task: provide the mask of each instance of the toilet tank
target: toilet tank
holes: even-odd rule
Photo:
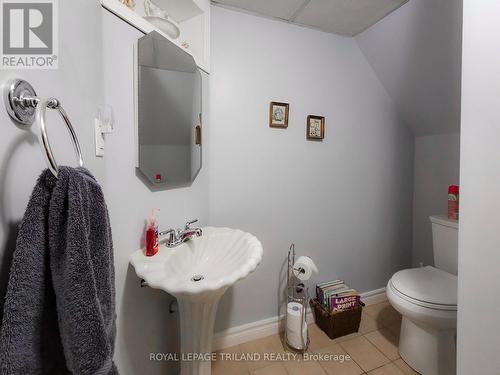
[[[435,267],[455,275],[457,275],[458,269],[458,221],[454,220],[448,219],[446,215],[438,215],[429,217],[432,224],[433,250]]]

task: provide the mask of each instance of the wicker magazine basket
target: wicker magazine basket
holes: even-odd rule
[[[346,335],[353,333],[358,331],[361,319],[362,310],[362,306],[350,310],[332,313],[328,311],[315,299],[311,299],[310,302],[313,312],[314,310],[315,321],[318,326],[327,334],[330,339],[334,339]]]

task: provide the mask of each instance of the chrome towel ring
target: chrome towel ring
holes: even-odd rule
[[[81,149],[76,133],[68,117],[59,100],[55,98],[43,99],[38,98],[32,86],[27,82],[21,79],[15,79],[10,81],[5,85],[4,92],[4,99],[7,111],[11,118],[15,120],[20,126],[29,127],[36,121],[39,126],[39,139],[42,150],[50,171],[58,178],[59,168],[57,164],[50,145],[47,131],[46,116],[46,108],[56,109],[65,123],[71,137],[79,166],[83,168],[84,164]]]

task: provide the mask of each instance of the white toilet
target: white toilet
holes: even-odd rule
[[[454,375],[456,371],[456,332],[457,310],[457,271],[458,249],[458,221],[450,220],[445,216],[431,216],[433,240],[433,248],[435,267],[429,266],[399,271],[392,276],[387,285],[387,296],[393,307],[403,315],[399,344],[399,352],[404,361],[421,374],[426,375]]]

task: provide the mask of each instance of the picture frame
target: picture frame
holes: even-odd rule
[[[269,114],[269,127],[274,128],[288,128],[289,110],[289,103],[275,102],[274,101],[270,103]]]
[[[321,116],[313,115],[309,115],[307,118],[306,135],[307,140],[323,140],[325,132],[325,117]]]

